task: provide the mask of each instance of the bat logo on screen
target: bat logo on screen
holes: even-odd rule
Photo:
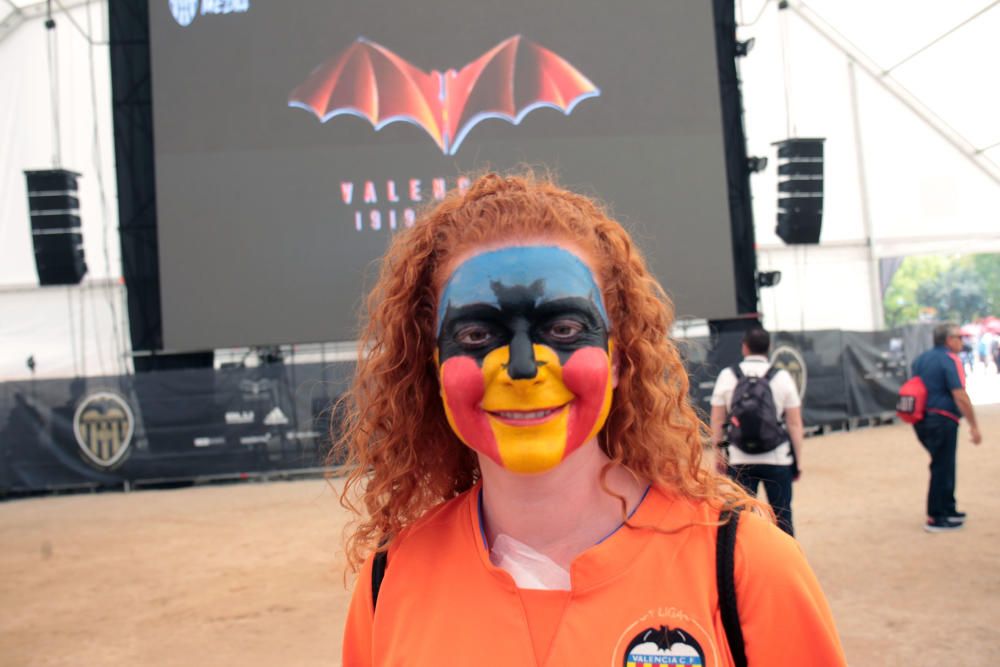
[[[531,111],[543,107],[558,109],[569,115],[582,100],[600,95],[599,89],[571,64],[557,54],[515,34],[459,70],[425,72],[381,45],[360,37],[346,49],[315,68],[305,80],[291,92],[288,105],[312,111],[323,123],[337,115],[352,115],[368,119],[377,131],[393,121],[409,122],[423,128],[446,155],[454,155],[471,129],[486,118],[500,118],[516,125]]]

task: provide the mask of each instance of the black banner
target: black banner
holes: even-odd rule
[[[0,386],[0,493],[180,481],[322,468],[330,444],[330,407],[343,390],[353,371],[353,363],[264,365],[255,368],[195,369],[138,374],[131,376],[7,383]]]
[[[897,390],[908,377],[910,364],[915,357],[931,346],[931,325],[915,325],[887,331],[871,332],[850,332],[835,330],[803,332],[772,332],[771,363],[789,371],[798,385],[803,403],[803,419],[806,426],[840,426],[854,420],[886,417],[894,413]],[[710,399],[715,379],[724,367],[740,362],[739,345],[732,342],[733,331],[722,327],[709,338],[688,339],[680,343],[691,378],[692,401],[705,416],[710,412]]]
[[[129,376],[0,383],[0,494],[208,479],[320,469],[330,446],[331,406],[350,381],[354,363],[314,364],[271,363],[252,368],[193,369],[151,372]],[[882,417],[894,411],[896,392],[908,374],[909,361],[931,345],[929,325],[882,332],[823,331],[773,334],[771,361],[792,373],[803,394],[803,415],[806,426],[842,425],[853,419]],[[741,319],[730,326],[716,323],[710,337],[678,340],[691,380],[692,401],[707,419],[714,380],[722,369],[739,361],[739,340],[747,323]]]

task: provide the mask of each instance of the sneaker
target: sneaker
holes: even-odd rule
[[[967,516],[965,512],[956,511],[952,511],[947,515],[947,519],[951,520],[952,522],[963,523]]]
[[[947,532],[961,529],[963,525],[960,521],[955,521],[947,517],[940,517],[938,518],[932,518],[928,520],[923,529],[928,532]]]

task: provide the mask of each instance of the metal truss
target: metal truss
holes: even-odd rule
[[[20,7],[10,0],[5,0],[5,4],[11,7],[12,11],[7,14],[0,23],[0,44],[24,24],[32,20],[45,17],[48,9],[48,2],[42,1]],[[88,4],[88,0],[62,0],[55,3],[53,14],[67,11],[76,7]]]
[[[780,6],[787,7],[856,65],[962,155],[1000,186],[1000,166],[984,154],[991,147],[977,147],[891,76],[891,71],[895,66],[884,70],[870,57],[840,33],[800,0],[785,0]]]

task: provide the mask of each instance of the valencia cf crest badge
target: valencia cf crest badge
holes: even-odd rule
[[[120,463],[126,456],[132,441],[135,425],[134,414],[127,401],[116,393],[105,391],[99,391],[88,395],[80,402],[74,414],[73,425],[74,436],[85,458],[91,463],[103,469],[109,469]]]
[[[789,345],[785,344],[779,346],[774,349],[771,355],[770,362],[773,367],[786,370],[792,377],[797,387],[800,399],[804,399],[807,386],[807,368],[805,360],[799,350]]]

